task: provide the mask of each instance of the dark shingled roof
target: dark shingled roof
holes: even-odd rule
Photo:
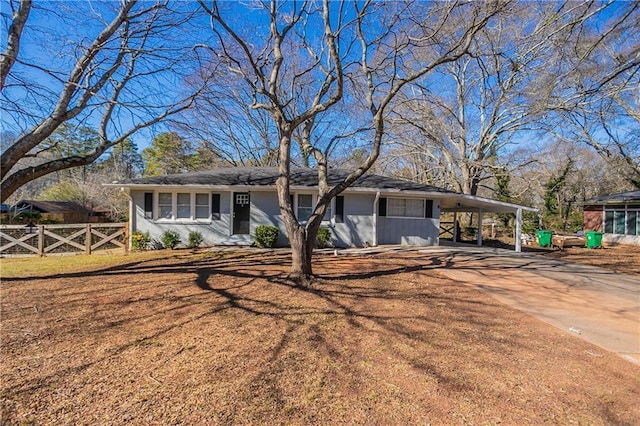
[[[275,186],[278,175],[278,168],[258,167],[238,167],[236,168],[224,168],[192,173],[177,174],[154,177],[130,179],[112,183],[124,185],[205,185],[228,186]],[[452,191],[437,187],[399,179],[370,174],[365,174],[351,187],[384,190],[417,191],[451,193]],[[317,170],[308,168],[291,169],[291,186],[318,187]],[[328,173],[328,184],[334,185],[340,182],[348,175],[349,171],[334,169],[330,169]]]
[[[67,213],[71,212],[90,213],[88,209],[78,203],[66,201],[44,201],[24,200],[16,204],[17,209],[28,209],[44,213]]]
[[[592,204],[622,204],[630,202],[640,202],[640,190],[632,191],[601,196],[590,199],[584,202],[585,205]]]

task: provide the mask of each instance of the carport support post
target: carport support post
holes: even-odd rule
[[[482,246],[483,240],[482,234],[483,224],[483,211],[479,209],[478,215],[478,219],[477,238],[477,246]]]
[[[380,192],[378,191],[374,199],[373,210],[373,225],[372,246],[375,246],[374,247],[378,245],[378,208],[380,196]]]
[[[522,225],[522,209],[518,208],[516,212],[516,222],[515,243],[515,251],[517,252],[521,252],[521,247]]]

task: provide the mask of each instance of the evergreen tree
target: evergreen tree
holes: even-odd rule
[[[166,132],[159,135],[155,138],[150,146],[142,151],[142,156],[144,163],[144,176],[159,176],[167,174],[171,174],[182,173],[192,171],[194,160],[189,143],[181,136],[174,132]]]

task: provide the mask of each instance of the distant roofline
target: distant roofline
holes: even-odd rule
[[[587,205],[620,204],[624,204],[630,202],[640,202],[640,190],[636,190],[634,191],[630,191],[599,196],[586,200],[581,204]]]

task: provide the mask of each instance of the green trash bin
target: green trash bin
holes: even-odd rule
[[[540,247],[550,247],[552,242],[552,232],[548,230],[539,230],[537,231],[538,239],[538,243]]]
[[[586,247],[589,248],[598,248],[602,247],[602,232],[596,231],[587,231],[586,233],[585,231],[586,241]]]

